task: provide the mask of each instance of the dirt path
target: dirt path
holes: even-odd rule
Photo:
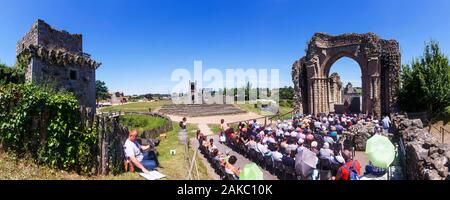
[[[189,123],[196,124],[203,133],[208,136],[214,134],[208,126],[208,124],[220,124],[220,119],[224,119],[226,123],[227,123],[246,120],[258,118],[264,117],[263,116],[250,112],[249,112],[244,114],[230,115],[219,115],[215,116],[195,117],[191,117],[187,118],[187,122]],[[168,115],[169,118],[173,121],[178,122],[182,120],[183,116]],[[264,124],[264,119],[261,119],[257,121]]]

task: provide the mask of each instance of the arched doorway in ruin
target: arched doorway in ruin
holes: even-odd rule
[[[328,88],[328,99],[330,112],[339,114],[346,113],[351,113],[353,114],[362,112],[362,104],[363,100],[362,93],[362,76],[360,64],[353,59],[346,56],[343,56],[331,64],[331,66],[326,75],[328,78],[327,86]],[[348,107],[344,106],[346,102],[348,105]]]
[[[317,32],[309,42],[307,51],[305,56],[293,64],[292,72],[295,94],[294,93],[295,108],[296,112],[313,114],[328,113],[332,110],[329,101],[330,97],[329,74],[330,69],[334,62],[343,57],[347,57],[356,61],[361,68],[363,97],[362,104],[362,112],[376,117],[392,112],[396,106],[396,95],[399,85],[400,55],[398,42],[394,40],[383,40],[373,33],[361,34],[346,34],[335,36]]]

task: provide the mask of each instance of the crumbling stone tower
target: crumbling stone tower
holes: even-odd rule
[[[95,71],[101,64],[91,59],[89,54],[84,53],[82,49],[82,34],[71,34],[65,31],[56,30],[42,20],[37,20],[32,26],[29,32],[17,43],[16,52],[18,60],[25,58],[27,65],[25,76],[25,80],[36,84],[52,86],[59,90],[65,90],[74,93],[78,100],[80,106],[90,108],[95,114],[96,98]]]

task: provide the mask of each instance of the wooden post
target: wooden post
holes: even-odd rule
[[[443,144],[444,142],[444,129],[442,126],[441,128],[442,140],[441,138]]]

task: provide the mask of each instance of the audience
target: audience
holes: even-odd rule
[[[220,127],[221,133],[219,138],[219,142],[226,141],[226,144],[233,148],[237,147],[247,149],[247,153],[251,148],[261,155],[271,158],[274,161],[282,162],[286,166],[295,167],[295,157],[297,153],[307,149],[316,154],[319,160],[317,166],[312,168],[309,176],[304,178],[312,180],[317,180],[319,175],[319,167],[327,170],[326,180],[347,180],[354,179],[355,175],[360,177],[360,164],[356,159],[354,161],[351,153],[340,139],[345,132],[355,124],[364,122],[365,123],[374,123],[376,133],[382,132],[381,128],[389,128],[390,121],[386,118],[381,122],[368,116],[346,115],[335,115],[333,114],[317,116],[296,114],[289,120],[278,120],[272,127],[267,127],[259,123],[255,120],[239,123],[236,130],[228,126],[222,118]],[[197,138],[201,144],[211,152],[214,159],[220,161],[228,174],[233,174],[236,178],[239,177],[239,168],[234,166],[237,160],[236,156],[230,156],[226,160],[215,145],[211,138],[208,143],[205,136],[198,130]],[[382,170],[369,165],[365,170],[372,174],[382,174]]]

